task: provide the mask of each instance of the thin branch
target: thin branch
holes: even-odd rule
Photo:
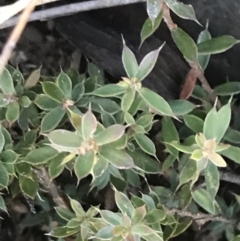
[[[219,172],[220,176],[220,180],[225,181],[230,183],[234,183],[235,184],[240,185],[240,176],[236,174],[228,172],[220,171]]]
[[[30,2],[30,0],[19,0],[14,3],[1,7],[0,8],[0,24],[4,23],[6,21],[23,10],[24,9],[25,9]],[[60,0],[40,0],[35,4],[38,5],[44,5],[53,2],[58,1]]]
[[[57,206],[63,206],[67,208],[68,208],[68,206],[66,202],[62,197],[59,192],[58,188],[53,180],[51,180],[49,175],[46,169],[47,168],[41,167],[43,168],[37,168],[39,169],[34,168],[34,171],[37,177],[39,182],[48,192],[53,199],[53,200]]]
[[[210,95],[212,101],[215,102],[216,100],[216,96],[210,85],[207,80],[202,69],[200,69],[198,65],[195,63],[193,64],[188,62],[188,63],[192,69],[196,69],[198,73],[197,72],[197,76],[201,83],[203,87]],[[169,30],[172,31],[178,27],[173,21],[170,14],[170,10],[166,3],[163,3],[163,18]],[[217,101],[217,105],[219,109],[221,106],[221,104],[218,99]]]
[[[171,214],[176,214],[182,217],[188,217],[192,219],[197,222],[197,223],[202,225],[206,223],[207,222],[212,221],[216,221],[220,222],[234,225],[238,224],[238,221],[236,220],[226,218],[220,215],[216,215],[201,213],[192,213],[188,211],[176,209],[171,209],[169,210]]]
[[[30,2],[24,10],[21,15],[19,19],[18,23],[13,30],[9,38],[2,51],[2,53],[0,57],[0,76],[2,72],[10,57],[12,52],[22,33],[28,21],[30,15],[34,9],[38,1],[39,0],[31,0]]]
[[[95,0],[91,0],[93,1],[88,1],[76,3],[69,4],[51,8],[43,10],[41,10],[33,12],[29,19],[29,22],[41,20],[39,21],[45,21],[56,18],[71,15],[79,12],[83,12],[93,10],[113,7],[126,5],[143,2],[147,1],[145,0]],[[15,25],[18,21],[19,17],[18,16],[10,19],[1,25],[0,24],[0,29],[2,29],[10,27]]]

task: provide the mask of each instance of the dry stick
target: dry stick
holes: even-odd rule
[[[188,211],[176,209],[169,209],[170,213],[180,215],[178,216],[184,217],[188,217],[199,223],[203,224],[210,221],[216,221],[224,223],[233,224],[231,225],[235,225],[239,222],[237,220],[229,219],[228,219],[220,215],[215,215],[200,213],[192,213]]]
[[[27,7],[24,10],[21,15],[19,19],[19,21],[15,28],[13,30],[9,38],[2,51],[2,53],[0,57],[0,75],[1,75],[3,70],[9,59],[14,48],[20,37],[22,32],[28,21],[30,15],[34,9],[38,1],[39,0],[31,0]]]
[[[98,9],[107,8],[126,5],[138,3],[142,2],[146,2],[146,0],[91,0],[93,1],[88,1],[76,3],[69,4],[61,6],[50,8],[45,10],[41,10],[33,12],[29,19],[29,22],[40,20],[41,21],[47,21],[47,20],[70,15],[80,12],[83,12]],[[8,28],[9,27],[14,26],[18,21],[19,17],[18,16],[10,19],[1,25],[0,24],[0,29]]]
[[[53,199],[53,200],[57,206],[63,206],[67,208],[68,208],[68,205],[64,199],[61,195],[58,188],[53,180],[51,180],[49,175],[46,169],[47,168],[41,167],[43,168],[34,168],[34,171],[37,177],[39,182],[48,192]]]
[[[4,23],[6,21],[23,10],[24,9],[25,9],[31,0],[19,0],[11,4],[4,6],[0,7],[0,24]],[[60,1],[58,0],[39,0],[39,2],[35,5],[42,5],[57,1]]]

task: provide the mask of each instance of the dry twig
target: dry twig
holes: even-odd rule
[[[38,1],[39,0],[31,0],[30,2],[22,13],[19,19],[19,21],[18,23],[13,30],[9,38],[2,51],[2,53],[0,57],[0,76],[2,72],[10,57],[12,52],[16,45],[28,21],[30,15],[34,9]]]
[[[176,214],[182,217],[188,217],[190,218],[199,224],[202,225],[210,221],[216,221],[224,223],[233,224],[231,225],[235,225],[239,222],[237,220],[229,219],[226,218],[220,215],[216,215],[201,213],[192,213],[188,211],[176,209],[171,209],[169,210],[171,214]]]
[[[205,76],[204,77],[204,72],[196,63],[192,64],[193,63],[188,63],[193,71],[195,70],[197,77],[200,81],[204,89],[209,93],[212,100],[214,103],[216,100],[216,96],[210,85],[207,80]],[[169,29],[171,31],[177,28],[178,27],[173,21],[170,14],[170,10],[166,3],[163,3],[163,17],[164,21]],[[221,108],[221,104],[218,99],[217,102],[217,107],[220,108]],[[191,88],[193,87],[192,85]]]
[[[30,2],[30,0],[19,0],[15,2],[15,3],[7,5],[6,6],[0,7],[0,24],[4,23],[6,21],[23,10],[24,9],[25,9]],[[58,1],[60,0],[39,0],[36,5],[42,5],[53,2]]]
[[[43,10],[36,11],[30,16],[29,21],[30,22],[40,20],[40,21],[44,21],[56,18],[73,14],[80,12],[83,12],[97,9],[108,8],[117,6],[121,6],[125,5],[138,3],[147,1],[145,0],[96,0],[92,0],[90,1],[89,1],[74,3],[60,6],[47,9]],[[17,16],[10,19],[1,25],[0,24],[0,29],[2,29],[10,27],[15,25],[18,21],[19,17]]]

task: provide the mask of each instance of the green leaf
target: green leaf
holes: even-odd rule
[[[122,98],[121,105],[121,110],[122,108],[123,112],[127,112],[130,108],[134,100],[135,96],[135,88],[131,87],[130,85],[126,90]]]
[[[192,220],[186,220],[188,221],[181,220],[177,226],[177,227],[174,231],[174,232],[171,236],[171,238],[176,237],[183,233],[189,228],[192,223]]]
[[[4,107],[8,105],[9,103],[7,98],[5,94],[4,93],[0,93],[0,107]]]
[[[215,210],[213,201],[211,197],[208,192],[204,189],[202,188],[200,188],[196,190],[192,193],[192,196],[195,202],[201,207],[211,214],[215,214]]]
[[[125,151],[121,150],[114,149],[108,146],[102,146],[99,150],[100,155],[110,163],[117,168],[122,169],[130,169],[135,167],[133,160]]]
[[[138,68],[138,71],[136,75],[137,80],[141,81],[146,78],[153,69],[154,68],[158,58],[160,52],[163,47],[164,47],[165,43],[163,43],[159,48],[153,51],[152,51],[145,56],[141,62]]]
[[[187,126],[188,127],[193,131],[196,133],[202,132],[203,131],[204,121],[198,117],[194,115],[187,115],[183,117],[184,121]]]
[[[203,31],[200,32],[200,33],[197,40],[197,44],[199,44],[212,38],[210,32],[208,30],[208,21],[205,28]],[[198,61],[202,69],[205,70],[208,64],[210,59],[210,55],[198,55]]]
[[[89,151],[84,154],[86,155],[79,155],[76,160],[75,162],[74,169],[76,175],[78,179],[78,180],[82,179],[90,174],[92,170],[95,163],[96,157],[94,152],[93,151]]]
[[[154,201],[152,197],[148,195],[142,194],[142,200],[146,203],[148,211],[153,209],[156,208],[155,202]]]
[[[81,217],[84,216],[85,216],[85,212],[81,204],[76,200],[70,198],[70,201],[71,207],[76,215]]]
[[[61,72],[58,76],[56,82],[57,85],[61,90],[64,94],[66,99],[71,99],[72,97],[72,84],[71,80],[67,74],[62,71]]]
[[[59,216],[64,220],[68,221],[76,217],[76,215],[68,209],[66,207],[62,206],[59,206],[55,208],[56,211]]]
[[[147,213],[144,219],[144,223],[148,225],[149,225],[160,222],[160,221],[164,220],[166,216],[166,212],[163,210],[157,209],[155,208],[151,210],[147,212]]]
[[[32,169],[31,165],[25,162],[19,162],[21,163],[16,163],[15,166],[16,170],[19,175],[24,176],[28,178],[32,179]]]
[[[9,95],[10,95],[10,96],[15,94],[15,90],[13,81],[12,77],[10,73],[7,69],[8,68],[4,68],[2,74],[0,76],[0,87],[4,94]]]
[[[142,150],[147,153],[151,155],[156,156],[156,149],[154,144],[151,140],[150,138],[149,138],[145,135],[140,133],[136,133],[134,136],[134,138],[137,143]]]
[[[135,121],[134,117],[130,114],[127,112],[125,113],[124,114],[124,120],[127,124],[128,125],[135,125],[136,124]]]
[[[145,21],[141,30],[140,37],[141,35],[141,42],[139,47],[140,49],[145,40],[149,37],[157,30],[161,23],[162,19],[162,12],[163,14],[162,10],[158,15],[154,22],[153,23],[149,17],[146,21]]]
[[[118,140],[122,137],[125,132],[125,126],[118,124],[116,124],[109,127],[97,134],[94,138],[99,146],[100,146],[111,143]]]
[[[161,172],[161,167],[158,161],[157,163],[156,160],[152,158],[144,152],[139,148],[137,148],[133,151],[128,151],[128,153],[132,158],[134,162],[134,163],[137,167],[145,172],[145,173],[158,174]]]
[[[60,153],[60,154],[53,158],[50,162],[48,170],[49,174],[51,180],[56,178],[57,177],[62,173],[64,169],[64,165],[60,165],[60,164],[65,157],[66,156],[65,153]]]
[[[67,227],[56,227],[58,228],[54,228],[54,230],[52,232],[52,236],[59,238],[64,238],[72,235],[76,233],[78,233],[78,229],[70,229]]]
[[[94,111],[102,114],[104,112],[108,112],[106,113],[111,114],[113,115],[117,113],[121,110],[119,105],[114,101],[109,98],[95,98],[91,100],[91,109]]]
[[[214,106],[207,115],[204,122],[203,133],[207,140],[209,140],[217,137],[216,134],[217,134],[218,126],[218,114],[216,110],[216,107]]]
[[[113,236],[113,231],[114,227],[112,226],[107,226],[105,227],[104,227],[97,232],[93,237],[94,238],[96,238],[100,240],[111,240],[111,239]]]
[[[82,141],[83,141],[81,137],[76,134],[76,133],[65,130],[61,130],[55,130],[49,133],[47,136],[53,147],[58,150],[64,152],[75,152],[81,145]]]
[[[115,226],[120,225],[122,220],[120,216],[120,215],[117,214],[108,210],[101,210],[99,211],[102,218],[105,222],[111,225]]]
[[[142,221],[146,215],[147,211],[146,210],[146,206],[144,205],[140,207],[138,207],[135,209],[134,210],[132,214],[131,221],[132,219],[132,225],[138,224],[142,222]]]
[[[15,164],[17,160],[19,155],[15,152],[11,150],[5,150],[7,151],[3,151],[0,155],[0,158],[3,163],[10,164]]]
[[[6,114],[6,118],[8,122],[12,123],[16,121],[16,119],[17,121],[20,115],[20,107],[18,103],[17,102],[13,102],[9,104],[7,108]]]
[[[167,102],[160,96],[156,93],[149,89],[144,87],[142,87],[139,92],[139,93],[141,96],[147,103],[151,107],[160,113],[160,114],[174,117],[174,114],[171,108]]]
[[[125,92],[125,88],[123,88],[123,87],[116,84],[108,84],[106,85],[105,85],[93,91],[91,94],[94,95],[101,97],[112,97],[117,96]]]
[[[41,125],[41,131],[44,133],[49,132],[55,129],[59,124],[62,120],[64,116],[66,113],[65,109],[61,106],[57,106],[57,107],[51,110],[46,114],[42,120]]]
[[[194,146],[189,146],[183,145],[176,141],[171,141],[173,142],[167,143],[169,144],[178,150],[184,153],[191,154],[192,154],[192,152],[197,148]]]
[[[190,102],[186,100],[172,100],[174,101],[170,101],[169,104],[175,116],[183,116],[189,113],[195,109],[196,107],[196,105],[195,105]]]
[[[115,199],[117,206],[122,213],[123,214],[127,214],[129,218],[130,217],[131,217],[134,211],[134,208],[131,202],[127,196],[123,193],[116,190],[115,191]]]
[[[48,111],[53,109],[59,106],[59,103],[54,100],[48,96],[43,94],[39,94],[41,95],[38,95],[34,101],[35,104],[42,110],[46,110]]]
[[[164,142],[179,141],[179,137],[178,132],[172,120],[168,117],[163,117],[162,122],[162,134]],[[166,146],[170,153],[172,153],[176,158],[178,155],[178,151],[174,148],[168,145],[166,145]]]
[[[231,146],[229,148],[223,151],[222,151],[218,153],[224,156],[237,163],[240,163],[240,149],[239,147]]]
[[[156,233],[155,234],[155,230],[154,233],[150,234],[146,235],[148,234],[144,235],[143,233],[142,237],[144,240],[149,241],[163,241],[164,240],[163,237]]]
[[[117,149],[119,150],[124,149],[127,145],[127,134],[124,134],[121,138],[116,141],[112,143],[111,144],[112,147]]]
[[[96,158],[98,158],[93,168],[92,173],[93,178],[95,179],[102,175],[106,170],[108,167],[108,163],[102,156],[98,155],[98,157]]]
[[[204,170],[205,181],[207,190],[210,195],[212,199],[213,200],[214,200],[219,188],[220,182],[219,172],[217,166],[212,163],[213,162],[208,162],[208,163],[205,169]]]
[[[203,132],[206,138],[207,139],[211,139],[216,138],[216,141],[219,142],[223,137],[229,126],[231,118],[231,105],[229,101],[228,103],[221,108],[217,113],[215,105],[210,112],[207,115],[205,119],[204,125]]]
[[[144,114],[146,115],[141,115],[136,121],[136,125],[139,125],[145,127],[143,128],[147,128],[153,121],[153,115],[151,114]]]
[[[157,17],[159,14],[161,10],[162,6],[162,1],[160,0],[147,0],[147,11],[148,15],[152,22],[154,22]]]
[[[216,87],[214,89],[215,94],[219,96],[228,96],[238,94],[240,93],[240,82],[229,82],[219,85]]]
[[[90,108],[89,108],[87,112],[83,115],[82,120],[82,126],[81,126],[83,138],[86,140],[93,137],[93,135],[97,128],[97,120],[95,116],[92,112]]]
[[[65,96],[63,92],[54,82],[46,81],[42,83],[43,92],[48,96],[54,100],[60,103],[61,103],[65,100]]]
[[[71,94],[72,96],[72,100],[76,102],[77,102],[83,97],[85,90],[85,88],[84,83],[79,83],[75,86],[74,87]]]
[[[141,236],[144,236],[149,235],[155,233],[155,231],[149,227],[143,224],[136,224],[138,225],[134,225],[131,230],[134,234]]]
[[[217,142],[220,142],[224,136],[230,124],[231,118],[231,103],[229,102],[221,108],[218,112],[218,120],[217,125],[218,127],[216,139]]]
[[[34,199],[37,193],[38,189],[38,182],[36,181],[21,175],[19,177],[19,183],[21,191],[28,197],[32,199]]]
[[[193,5],[188,5],[183,3],[176,0],[164,0],[168,7],[177,15],[181,18],[183,19],[192,20],[201,25],[198,21],[196,17],[195,11],[194,10],[192,6]]]
[[[0,186],[6,188],[7,188],[9,181],[9,176],[7,171],[4,165],[0,162]]]
[[[224,140],[225,140],[231,143],[235,144],[239,144],[240,142],[240,132],[231,128],[228,128],[228,129],[225,135],[224,136]]]
[[[229,35],[222,35],[222,36],[214,38],[208,40],[198,44],[197,46],[198,50],[198,54],[200,55],[213,54],[217,54],[222,53],[228,50],[234,46],[234,45],[239,43],[239,40],[238,40],[233,37]]]
[[[31,105],[31,99],[30,101],[29,97],[25,96],[21,96],[19,99],[19,103],[22,107],[26,108],[29,107],[30,103]]]
[[[187,61],[190,62],[197,63],[198,59],[197,58],[197,46],[192,38],[184,31],[181,28],[177,27],[178,28],[174,28],[171,32],[172,37],[175,43]]]
[[[128,77],[130,79],[136,76],[138,69],[138,64],[136,58],[134,54],[127,46],[123,37],[122,36],[123,43],[122,60],[123,65]]]
[[[179,181],[179,186],[180,186],[188,182],[193,179],[197,172],[197,165],[196,161],[189,159],[188,161],[182,170],[180,174]]]
[[[41,147],[37,149],[31,150],[27,155],[25,158],[25,161],[30,164],[33,165],[37,165],[46,163],[52,159],[59,154],[58,151],[49,146],[45,147]]]

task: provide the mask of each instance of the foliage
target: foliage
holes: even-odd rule
[[[101,71],[93,63],[89,63],[87,73],[79,74],[73,67],[66,73],[62,70],[57,77],[41,76],[38,69],[26,80],[20,71],[8,65],[0,77],[0,118],[1,122],[0,133],[0,210],[7,212],[8,201],[5,197],[9,195],[13,198],[20,194],[41,206],[41,212],[27,217],[23,220],[23,226],[30,226],[34,223],[48,223],[48,231],[49,241],[53,236],[61,240],[69,236],[76,240],[128,240],[166,241],[185,232],[200,215],[199,225],[209,222],[206,227],[214,234],[222,233],[230,240],[239,240],[239,225],[238,214],[240,210],[240,200],[237,194],[232,195],[235,199],[229,204],[219,195],[221,172],[227,165],[236,168],[240,162],[239,155],[240,130],[232,124],[238,122],[238,116],[233,115],[232,107],[240,90],[238,82],[226,83],[215,88],[214,92],[218,97],[214,103],[204,88],[196,85],[190,94],[191,100],[182,99],[169,101],[142,85],[142,80],[146,79],[153,68],[165,44],[147,54],[139,64],[135,56],[123,39],[122,61],[126,74],[117,84],[107,83]],[[195,42],[182,28],[175,26],[170,29],[172,38],[191,68],[196,69],[199,76],[204,73],[211,55],[223,52],[240,42],[230,35],[212,38],[207,25]],[[43,193],[41,188],[48,188],[52,182],[63,175],[67,170],[73,176],[76,184],[83,190],[86,182],[90,180],[85,193],[98,192],[107,188],[113,189],[117,212],[97,206],[86,207],[76,187],[72,189],[63,187],[65,202],[56,206],[53,218],[57,220],[58,226],[52,229],[50,212],[53,204]],[[181,18],[192,20],[199,24],[192,6],[173,0],[147,0],[148,18],[142,27],[140,47],[157,30],[163,18],[167,18],[166,10],[171,10]],[[157,122],[161,125],[159,133],[152,138],[151,131]],[[141,194],[128,192],[129,186],[141,190]],[[152,177],[158,180],[159,185],[148,185]],[[158,150],[161,145],[165,145],[159,156]],[[167,185],[160,182],[161,176],[166,180]],[[18,136],[14,138],[13,131],[17,128]],[[40,170],[45,170],[48,175],[40,175]],[[46,176],[50,183],[45,184]]]

